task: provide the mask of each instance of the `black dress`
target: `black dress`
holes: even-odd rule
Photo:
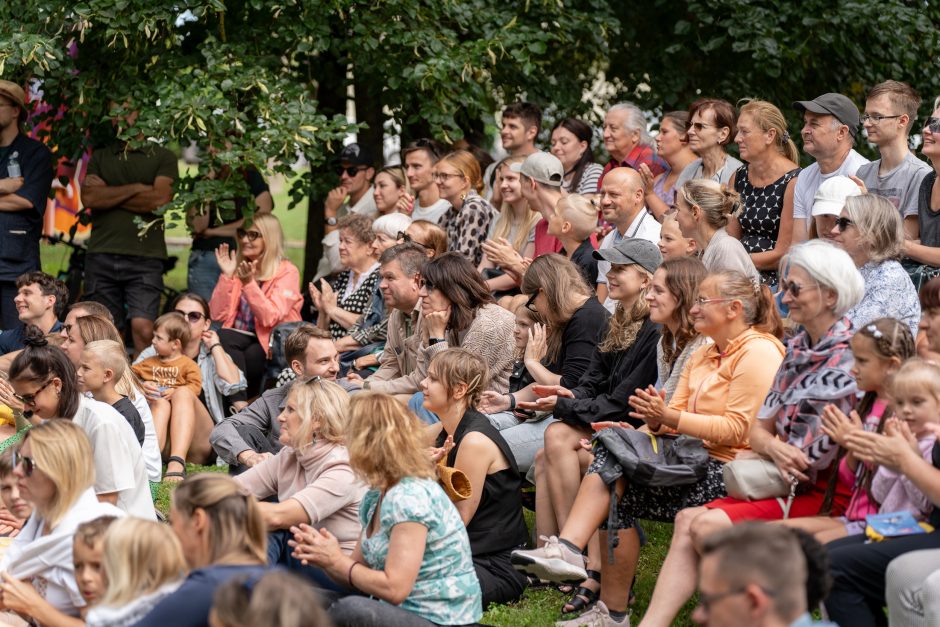
[[[749,181],[748,170],[749,165],[745,164],[736,171],[734,188],[741,196],[745,208],[738,218],[742,231],[741,242],[748,253],[759,253],[773,250],[777,242],[785,193],[788,183],[800,173],[800,167],[789,171],[772,183],[764,187],[757,188]],[[761,282],[768,285],[777,284],[777,272],[773,270],[760,270]]]
[[[466,526],[474,565],[481,586],[484,610],[489,603],[506,603],[519,599],[524,591],[527,578],[512,567],[509,560],[510,552],[524,545],[528,539],[528,531],[522,514],[521,490],[522,480],[513,455],[508,445],[486,416],[474,410],[467,410],[453,435],[454,445],[447,458],[447,465],[453,466],[462,440],[467,434],[477,432],[487,437],[499,448],[509,465],[506,469],[487,475],[483,487],[481,499],[474,515]],[[442,430],[436,446],[442,446],[448,434]]]

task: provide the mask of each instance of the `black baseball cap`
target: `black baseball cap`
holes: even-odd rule
[[[372,167],[375,161],[373,156],[367,148],[356,143],[352,143],[344,147],[339,157],[340,163],[347,163],[356,166],[365,166]]]

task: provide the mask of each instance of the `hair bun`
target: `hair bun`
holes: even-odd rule
[[[26,347],[37,348],[48,346],[49,343],[41,329],[34,325],[27,325],[25,329],[23,342]]]

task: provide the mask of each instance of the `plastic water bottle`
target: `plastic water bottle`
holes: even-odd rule
[[[9,178],[16,178],[22,176],[21,169],[20,165],[18,161],[18,152],[13,152],[9,158],[7,165],[7,174]]]

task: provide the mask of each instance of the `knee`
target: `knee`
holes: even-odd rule
[[[675,518],[674,522],[673,539],[681,536],[687,539],[691,538],[691,528],[695,519],[708,512],[701,507],[684,508],[678,512]]]
[[[577,434],[572,428],[561,422],[557,422],[548,426],[544,435],[544,448],[547,459],[560,453],[573,450],[572,446],[572,442],[577,443],[578,439]]]
[[[695,518],[690,525],[690,533],[692,541],[696,547],[701,547],[704,539],[716,532],[731,525],[725,514],[719,510],[708,510]]]

